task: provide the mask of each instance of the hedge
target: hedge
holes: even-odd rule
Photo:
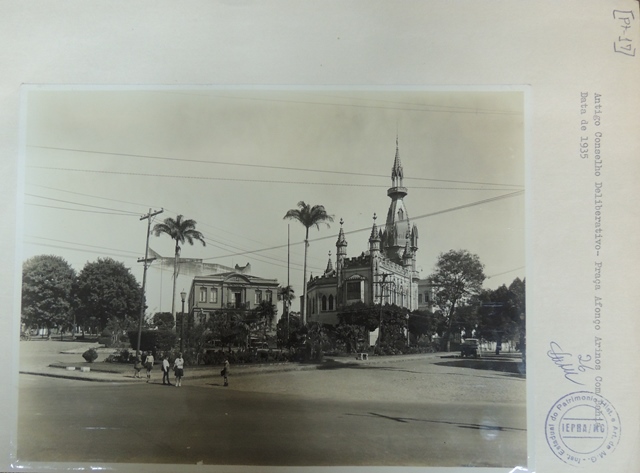
[[[177,341],[177,334],[170,330],[143,330],[141,334],[140,351],[153,351],[157,350],[162,351],[169,351],[173,349]],[[137,350],[138,331],[129,331],[128,334],[132,350]]]

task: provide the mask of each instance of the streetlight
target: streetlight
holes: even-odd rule
[[[182,303],[181,318],[181,331],[180,344],[180,348],[181,354],[184,350],[184,307],[186,295],[186,292],[183,290],[180,294]]]

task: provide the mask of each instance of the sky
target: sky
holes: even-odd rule
[[[289,281],[298,296],[302,295],[304,226],[282,217],[300,201],[323,205],[336,221],[311,231],[307,273],[317,275],[325,270],[330,253],[335,264],[335,244],[342,219],[348,245],[347,256],[356,256],[367,250],[374,212],[383,223],[391,201],[387,195],[397,140],[408,194],[404,200],[410,219],[419,229],[417,267],[422,279],[430,276],[440,253],[462,248],[478,255],[485,266],[485,287],[494,288],[525,276],[525,229],[524,94],[517,90],[372,89],[230,88],[192,87],[170,88],[58,88],[34,87],[26,91],[24,117],[22,234],[21,260],[44,253],[63,256],[79,274],[85,264],[107,256],[123,262],[141,283],[147,230],[147,220],[139,219],[150,210],[164,212],[152,218],[151,225],[179,214],[195,220],[207,244],[184,245],[181,256],[229,266],[251,264],[253,275],[277,279],[283,286]],[[151,262],[147,275],[148,314],[171,310],[171,270]],[[173,257],[174,243],[168,236],[150,236],[150,248],[164,256]],[[178,277],[177,292],[190,287],[190,276]],[[287,240],[290,234],[290,264],[287,270]]]

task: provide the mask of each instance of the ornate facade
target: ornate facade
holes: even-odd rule
[[[307,284],[307,308],[308,320],[328,324],[338,324],[337,314],[342,308],[359,301],[369,304],[394,304],[412,310],[418,309],[418,282],[419,276],[416,270],[416,255],[418,248],[418,231],[416,226],[411,224],[404,200],[408,192],[403,183],[404,174],[399,154],[398,142],[396,139],[396,152],[391,174],[392,186],[388,189],[387,194],[391,200],[384,227],[378,228],[376,214],[374,213],[372,227],[368,242],[368,250],[355,257],[347,257],[347,242],[344,235],[342,218],[336,245],[336,255],[335,268],[330,254],[327,267],[323,275],[311,278]]]

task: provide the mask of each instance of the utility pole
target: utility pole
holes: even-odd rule
[[[382,280],[377,283],[380,285],[380,298],[379,319],[378,338],[376,342],[376,349],[380,351],[380,347],[382,339],[382,308],[384,293],[384,287],[388,284],[393,284],[395,287],[395,281],[391,280],[390,282],[385,279],[393,274],[389,273],[383,273],[379,275],[382,277]]]
[[[142,220],[147,219],[148,223],[145,252],[145,257],[136,261],[144,263],[143,270],[143,278],[141,296],[141,308],[138,331],[136,354],[139,358],[140,354],[141,334],[145,311],[145,298],[146,276],[148,264],[156,258],[148,258],[151,217],[159,214],[163,212],[163,209],[153,212],[149,209],[148,213],[139,218]]]

